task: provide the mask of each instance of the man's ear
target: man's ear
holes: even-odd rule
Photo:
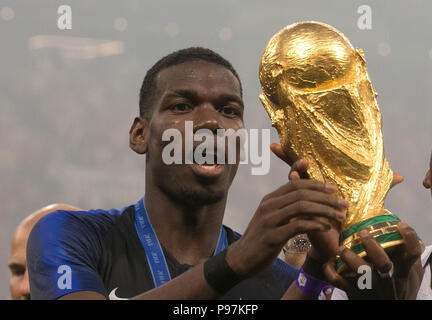
[[[141,117],[136,117],[131,127],[129,134],[130,138],[129,143],[132,150],[139,154],[146,154],[148,146],[149,128],[149,124],[147,120]]]

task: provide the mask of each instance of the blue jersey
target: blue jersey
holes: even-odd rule
[[[121,299],[130,298],[154,288],[153,279],[144,249],[137,234],[134,223],[134,205],[121,210],[57,211],[44,216],[34,227],[29,238],[27,248],[27,258],[31,295],[31,299],[55,299],[70,293],[84,290],[97,292],[110,299]],[[257,275],[241,282],[226,293],[221,299],[280,299],[288,287],[297,276],[298,270],[277,258],[271,267]],[[171,278],[177,277],[192,266],[179,263],[169,251],[162,247]],[[229,245],[237,240],[240,236],[224,225]]]

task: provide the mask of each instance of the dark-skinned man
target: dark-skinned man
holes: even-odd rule
[[[140,117],[136,118],[130,131],[130,146],[137,154],[146,154],[145,183],[145,196],[136,203],[121,210],[92,210],[84,212],[57,211],[41,219],[32,232],[27,250],[31,292],[34,299],[212,299],[216,298],[243,299],[316,298],[307,294],[294,283],[298,270],[276,258],[287,240],[300,233],[313,234],[312,246],[329,240],[321,232],[343,222],[348,203],[333,196],[334,186],[303,179],[289,182],[264,197],[242,237],[222,225],[228,192],[237,170],[238,162],[231,164],[165,164],[162,160],[163,149],[169,142],[161,139],[165,130],[174,128],[180,132],[184,143],[186,121],[193,121],[193,132],[206,128],[214,133],[219,129],[239,129],[244,128],[242,90],[240,80],[230,63],[210,50],[201,48],[191,48],[175,52],[160,60],[147,72],[140,94]],[[325,260],[336,253],[317,250],[311,252],[318,259]]]

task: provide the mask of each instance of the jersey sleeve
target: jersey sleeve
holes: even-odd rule
[[[70,293],[84,290],[97,292],[107,297],[103,283],[98,273],[98,261],[102,251],[103,238],[110,228],[118,212],[97,210],[95,211],[56,211],[45,216],[36,224],[31,232],[27,245],[27,261],[30,285],[31,299],[46,300],[56,299]]]
[[[285,262],[278,258],[277,258],[271,267],[276,277],[284,289],[287,290],[292,283],[293,282],[297,279],[299,272],[299,270],[293,266]]]

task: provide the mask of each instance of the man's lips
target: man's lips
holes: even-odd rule
[[[207,152],[205,151],[201,153],[199,151],[196,155],[196,148],[185,154],[185,163],[188,164],[196,163],[203,164],[224,164],[228,163],[228,156],[227,152],[223,149],[218,149],[218,148],[213,151]]]
[[[221,175],[223,171],[225,166],[220,164],[209,164],[211,165],[205,164],[200,164],[194,163],[190,165],[193,172],[197,175],[204,178],[216,178]]]

